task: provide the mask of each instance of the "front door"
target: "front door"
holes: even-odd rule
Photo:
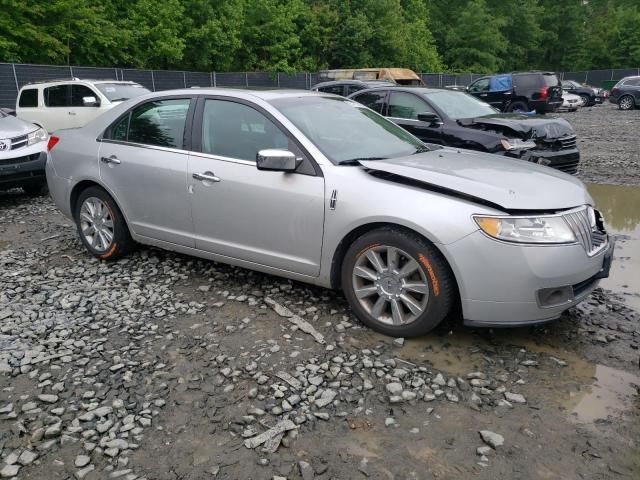
[[[424,142],[442,144],[442,122],[431,124],[417,119],[419,113],[437,113],[425,101],[417,95],[412,93],[391,91],[388,102],[387,115],[393,122],[399,125],[417,137]]]
[[[100,147],[100,177],[111,190],[129,222],[129,226],[136,234],[184,246],[195,246],[189,194],[187,182],[188,154],[184,136],[190,103],[190,98],[169,98],[142,103],[120,118],[108,129]]]
[[[97,100],[100,98],[97,93],[87,86],[80,84],[71,84],[71,91],[70,104],[67,110],[69,128],[82,127],[88,123],[100,113],[99,105],[84,105],[84,98],[89,97],[93,97]]]
[[[210,98],[202,101],[196,113],[195,128],[199,130],[194,136],[194,151],[190,156],[188,181],[192,189],[192,212],[197,248],[220,255],[309,276],[319,275],[324,220],[324,178],[316,174],[310,159],[306,157],[295,141],[265,112],[252,105],[219,98]],[[298,172],[290,173],[257,170],[255,163],[256,153],[267,148],[288,149],[303,159]]]

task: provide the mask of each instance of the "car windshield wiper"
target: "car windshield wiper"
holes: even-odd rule
[[[109,100],[112,102],[123,101],[129,100],[128,99],[130,98],[122,97],[124,98],[119,98]]]
[[[381,160],[387,159],[387,157],[375,157],[371,156],[373,157],[359,157],[350,159],[342,160],[338,162],[338,165],[357,165],[360,161]]]

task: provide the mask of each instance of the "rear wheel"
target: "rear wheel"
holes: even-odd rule
[[[624,95],[626,96],[621,97],[619,101],[619,108],[622,110],[631,110],[635,108],[635,102],[633,97],[629,95]]]
[[[524,113],[529,112],[529,108],[526,102],[518,100],[513,102],[509,104],[507,111],[510,112],[519,112]]]
[[[447,315],[453,302],[454,278],[445,260],[433,245],[418,235],[396,227],[385,227],[364,234],[349,247],[342,265],[342,285],[345,295],[357,317],[370,328],[392,336],[410,337],[425,334],[437,326]]]
[[[118,207],[106,191],[98,187],[89,187],[80,193],[77,203],[74,216],[81,241],[90,252],[98,258],[105,260],[116,260],[125,255],[133,248],[134,244],[123,216]]]

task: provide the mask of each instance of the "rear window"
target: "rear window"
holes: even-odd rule
[[[21,92],[19,100],[19,107],[29,108],[30,107],[38,107],[38,90],[35,88],[31,88],[29,89],[25,89]]]
[[[560,83],[558,77],[554,74],[545,74],[543,75],[545,82],[546,86],[558,86]]]

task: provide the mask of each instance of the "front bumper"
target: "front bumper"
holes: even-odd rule
[[[580,160],[580,154],[577,148],[557,150],[546,150],[536,149],[506,152],[503,155],[551,167],[569,174],[576,174]]]
[[[0,153],[0,189],[7,189],[21,186],[27,184],[39,183],[45,181],[45,167],[47,156],[46,152],[42,143],[27,147]]]
[[[610,239],[606,247],[590,258],[580,244],[543,246],[510,244],[489,238],[479,230],[466,237],[447,246],[446,255],[454,271],[459,288],[465,324],[479,326],[514,326],[541,323],[558,318],[562,312],[582,301],[597,287],[600,279],[609,275],[614,245]],[[549,288],[571,288],[571,298],[558,304],[541,305],[539,292]]]

